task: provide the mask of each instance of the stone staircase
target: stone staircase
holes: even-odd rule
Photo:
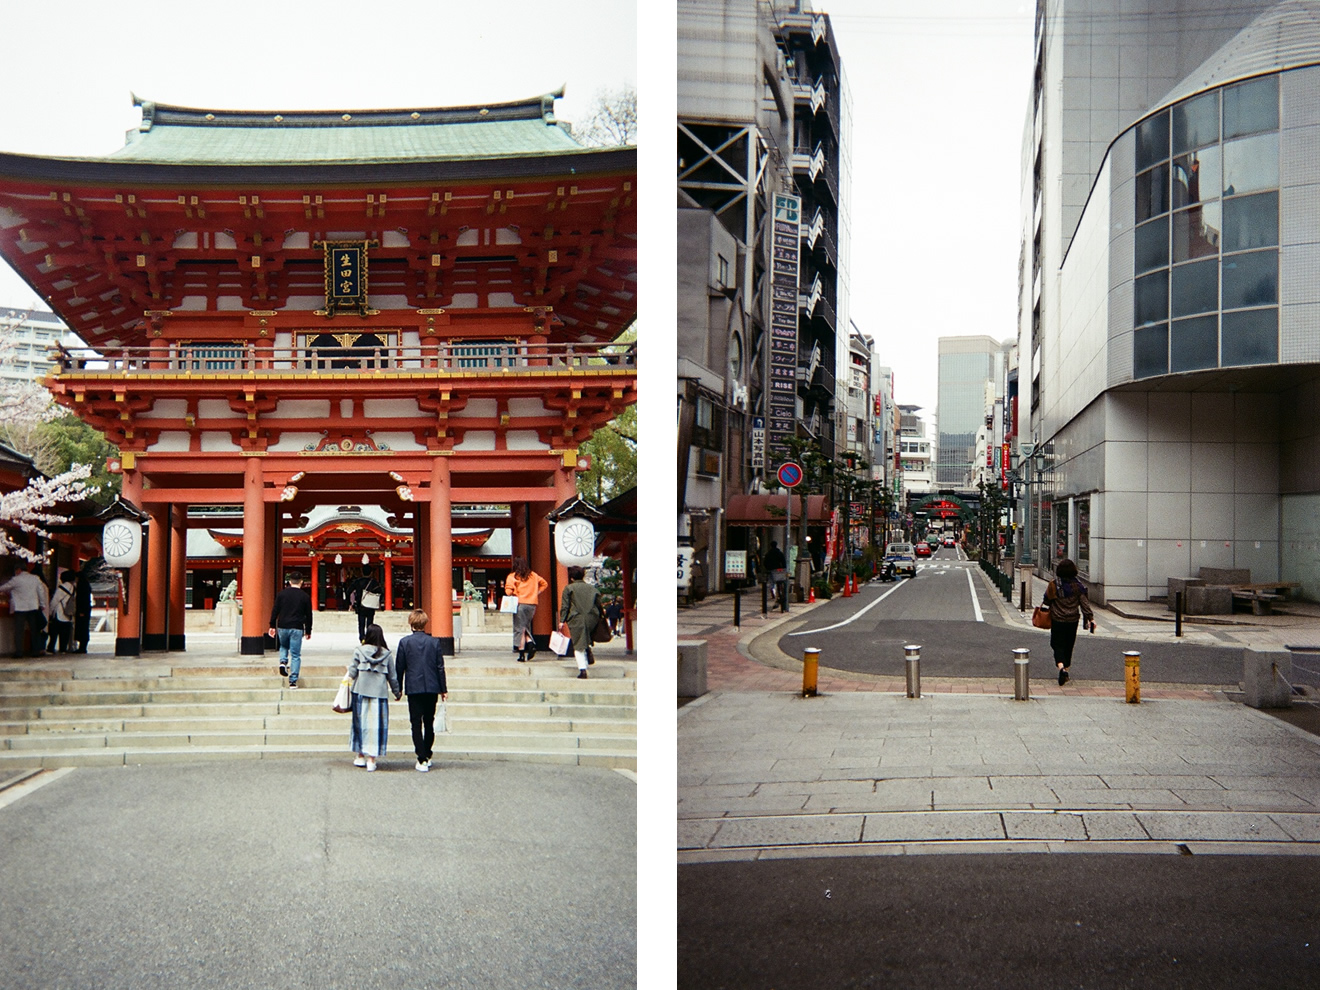
[[[292,691],[273,670],[273,660],[259,666],[248,663],[118,672],[81,672],[67,668],[7,667],[0,673],[0,770],[325,754],[349,758],[350,715],[330,711],[344,666],[303,664],[298,690]],[[508,760],[636,769],[636,681],[632,668],[598,663],[590,680],[577,680],[572,670],[554,661],[515,666],[458,659],[446,665],[451,732],[436,736],[435,760]],[[413,761],[406,700],[391,705],[389,748],[384,763]]]

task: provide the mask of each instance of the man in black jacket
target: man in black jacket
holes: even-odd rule
[[[272,610],[268,635],[279,638],[279,673],[288,676],[290,689],[297,689],[301,659],[301,646],[304,639],[310,639],[313,619],[310,597],[301,587],[301,577],[294,575],[289,578],[289,586],[278,593]]]
[[[407,695],[414,746],[417,758],[416,771],[429,772],[435,735],[434,724],[437,701],[447,699],[447,689],[441,641],[423,631],[430,620],[425,610],[415,609],[408,618],[413,632],[399,641],[395,656],[397,675]]]

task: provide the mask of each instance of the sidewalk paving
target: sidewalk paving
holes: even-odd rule
[[[1246,852],[1320,853],[1320,738],[1230,700],[1231,685],[1142,685],[1142,705],[1126,705],[1121,681],[1058,686],[1051,677],[1032,681],[1032,701],[1013,702],[1010,672],[1002,679],[922,678],[922,699],[906,699],[904,680],[820,668],[819,698],[801,698],[801,661],[778,650],[778,639],[814,607],[795,604],[788,615],[760,616],[758,591],[754,610],[744,609],[742,629],[732,628],[732,601],[727,595],[679,612],[679,636],[707,640],[709,694],[679,709],[679,863],[794,857],[944,852],[1111,851],[1179,853]],[[1244,616],[1242,625],[1186,624],[1188,640],[1218,646],[1299,645],[1320,642],[1320,608],[1284,616]],[[1173,638],[1173,628],[1150,608],[1096,611],[1101,636],[1137,642]],[[1030,618],[997,597],[999,621],[1028,627]]]

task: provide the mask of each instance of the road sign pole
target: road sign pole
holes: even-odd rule
[[[792,492],[791,487],[786,496],[786,508],[785,549],[786,563],[785,580],[782,593],[781,612],[789,612],[789,596],[792,578],[795,572],[792,548],[792,519],[791,506]]]

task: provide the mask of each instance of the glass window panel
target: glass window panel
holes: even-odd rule
[[[1138,124],[1136,135],[1136,170],[1142,170],[1169,157],[1169,133],[1168,112],[1165,111]]]
[[[1278,298],[1277,251],[1266,251],[1232,255],[1223,260],[1223,310],[1247,307],[1277,304]]]
[[[1228,196],[1278,187],[1278,150],[1279,140],[1277,132],[1224,143],[1223,184],[1224,195]]]
[[[1218,284],[1219,264],[1214,258],[1175,267],[1172,272],[1171,291],[1171,315],[1175,317],[1215,311],[1218,307]]]
[[[1278,361],[1277,309],[1272,307],[1267,309],[1242,311],[1223,315],[1223,362],[1224,366],[1273,363]]]
[[[1134,378],[1139,379],[1168,373],[1168,328],[1166,323],[1153,326],[1139,329],[1134,332]]]
[[[1221,153],[1218,146],[1212,146],[1174,159],[1172,170],[1172,204],[1174,209],[1204,201],[1219,199],[1221,184]]]
[[[1170,228],[1167,215],[1151,221],[1137,228],[1135,234],[1135,272],[1140,274],[1153,269],[1167,266],[1169,261],[1168,232]]]
[[[1226,88],[1224,92],[1224,139],[1278,128],[1278,99],[1277,76],[1269,76]]]
[[[1222,250],[1226,252],[1278,245],[1278,192],[1262,194],[1225,201],[1223,208],[1223,227]]]
[[[1222,230],[1221,205],[1218,201],[1201,206],[1197,206],[1174,213],[1172,223],[1172,261],[1177,262],[1198,258],[1214,256],[1218,253]]]
[[[1176,321],[1171,324],[1169,347],[1171,372],[1178,372],[1217,367],[1218,361],[1217,316],[1211,315]]]
[[[1136,279],[1134,297],[1134,326],[1141,326],[1146,324],[1164,321],[1168,314],[1168,271],[1164,270]]]
[[[1137,176],[1136,181],[1136,222],[1139,223],[1154,216],[1168,212],[1169,208],[1169,165],[1166,163]]]
[[[1173,108],[1172,123],[1173,153],[1177,155],[1185,151],[1219,141],[1219,117],[1218,90],[1182,102]]]

